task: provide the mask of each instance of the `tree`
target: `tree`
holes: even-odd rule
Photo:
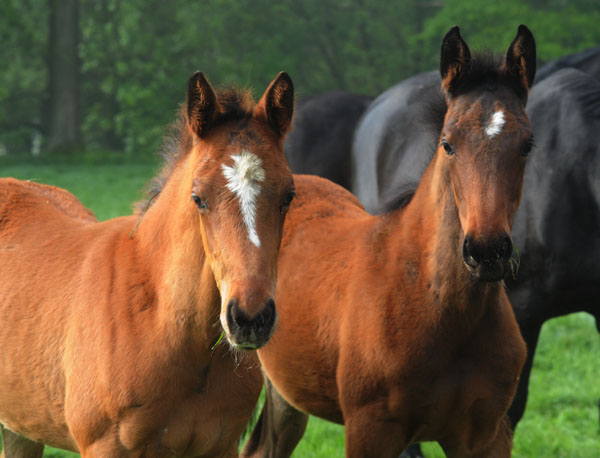
[[[200,2],[149,0],[54,0],[0,0],[0,62],[6,63],[0,70],[0,155],[37,151],[41,132],[45,149],[73,151],[83,144],[90,150],[109,150],[139,155],[153,153],[184,96],[185,81],[197,69],[204,71],[215,85],[227,84],[264,88],[278,71],[285,70],[292,76],[299,98],[329,90],[340,89],[375,96],[395,83],[419,72],[438,68],[441,39],[450,26],[458,24],[467,40],[501,53],[513,37],[518,23],[528,24],[537,39],[539,63],[596,45],[600,42],[600,5],[597,0],[510,0],[484,3],[479,0],[312,0],[205,0]]]
[[[49,72],[49,102],[47,116],[47,149],[54,152],[60,152],[71,153],[82,148],[81,129],[80,86],[80,66],[78,48],[80,36],[79,31],[79,0],[50,0]]]

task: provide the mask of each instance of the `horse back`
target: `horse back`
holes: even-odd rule
[[[289,239],[292,221],[295,226],[318,219],[331,218],[359,218],[365,215],[364,207],[355,196],[341,186],[321,177],[310,175],[300,175],[294,174],[294,181],[297,197],[292,204],[293,211],[288,214],[284,231]]]
[[[67,191],[54,186],[40,184],[28,181],[23,181],[12,178],[1,178],[0,183],[0,232],[6,228],[26,221],[47,222],[56,219],[66,218],[74,222],[84,223],[97,221],[92,211],[88,209],[73,195]]]

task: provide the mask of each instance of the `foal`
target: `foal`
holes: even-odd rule
[[[533,139],[524,104],[535,73],[535,41],[530,31],[522,25],[500,64],[473,58],[457,27],[452,28],[443,39],[441,54],[442,85],[448,108],[436,155],[426,171],[411,202],[404,208],[382,216],[369,216],[353,196],[324,179],[307,176],[295,177],[298,198],[287,219],[280,257],[277,295],[280,324],[270,342],[258,352],[268,380],[266,403],[257,426],[245,448],[244,456],[289,456],[302,435],[309,413],[345,425],[347,457],[397,457],[412,441],[438,441],[449,457],[510,457],[512,445],[511,432],[505,415],[515,391],[525,356],[525,347],[501,281],[509,270],[512,247],[509,232],[520,200],[526,155]]]
[[[0,416],[3,427],[4,456],[40,457],[45,444],[78,452],[84,457],[210,457],[237,456],[237,442],[252,413],[262,385],[262,375],[254,352],[234,355],[228,345],[216,345],[223,330],[232,347],[254,349],[264,345],[273,332],[277,318],[274,300],[276,265],[285,214],[294,193],[293,180],[282,151],[285,134],[290,127],[294,100],[292,82],[285,72],[278,75],[256,106],[249,94],[233,90],[216,93],[200,71],[191,78],[176,136],[152,203],[143,217],[133,215],[99,223],[72,195],[52,187],[9,179],[0,180]]]

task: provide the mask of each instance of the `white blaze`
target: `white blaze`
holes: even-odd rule
[[[491,138],[497,135],[501,131],[503,126],[505,122],[504,115],[503,111],[496,111],[493,115],[489,123],[485,129],[485,133]]]
[[[259,248],[260,242],[255,226],[256,210],[256,200],[260,192],[260,182],[264,181],[265,175],[261,159],[247,150],[242,150],[240,154],[231,156],[234,162],[232,166],[222,165],[223,173],[228,181],[227,188],[236,195],[239,201],[244,222],[247,228],[249,237],[252,243]]]

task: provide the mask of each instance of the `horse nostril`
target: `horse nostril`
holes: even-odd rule
[[[463,246],[463,259],[468,265],[472,267],[476,267],[480,262],[474,255],[474,244],[473,237],[469,235],[464,237]]]
[[[508,235],[504,235],[497,238],[479,244],[472,236],[466,236],[463,243],[463,259],[470,267],[476,267],[480,264],[492,265],[502,260],[508,260],[512,254],[512,241]]]
[[[236,325],[241,328],[246,326],[250,320],[244,311],[239,307],[239,303],[237,299],[230,299],[227,306],[227,318],[229,322]]]
[[[273,324],[275,320],[276,314],[275,302],[271,297],[265,302],[265,306],[259,317],[257,317],[258,322],[259,320],[260,325],[266,328],[270,328]]]

